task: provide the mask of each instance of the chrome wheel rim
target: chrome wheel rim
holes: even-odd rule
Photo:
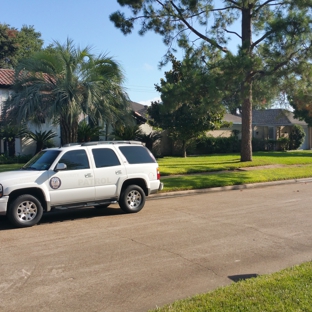
[[[130,208],[136,208],[140,205],[142,201],[142,197],[139,191],[135,190],[133,190],[129,192],[127,196],[127,203]]]
[[[38,210],[38,209],[35,203],[31,201],[24,201],[20,203],[17,209],[17,215],[19,220],[23,222],[28,222],[33,220],[37,216]]]

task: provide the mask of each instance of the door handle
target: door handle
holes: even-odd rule
[[[92,176],[92,174],[90,173],[86,174],[85,173],[85,178],[91,178]]]

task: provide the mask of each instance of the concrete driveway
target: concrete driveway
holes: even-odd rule
[[[66,211],[46,215],[40,225],[25,229],[11,229],[4,217],[0,217],[0,311],[63,311],[145,311],[193,295],[209,291],[242,278],[269,273],[312,259],[312,230],[311,183],[307,182],[281,185],[262,188],[227,191],[149,200],[141,213],[125,215],[116,207],[101,210],[93,209]]]

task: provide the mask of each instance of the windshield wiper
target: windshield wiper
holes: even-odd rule
[[[37,168],[33,167],[23,167],[20,169],[25,170],[39,170]]]

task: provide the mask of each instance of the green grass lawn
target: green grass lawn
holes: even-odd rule
[[[187,176],[165,177],[160,180],[164,183],[164,188],[161,192],[166,192],[182,190],[188,190],[218,187],[257,183],[275,181],[312,177],[312,164],[310,165],[302,165],[287,167],[266,169],[246,171],[232,171],[217,173],[185,175]]]
[[[160,158],[157,160],[159,164],[162,177],[163,176],[181,174],[186,174],[217,171],[224,170],[232,170],[240,168],[249,167],[268,165],[295,165],[312,164],[312,151],[293,151],[289,152],[257,152],[253,153],[253,162],[240,162],[240,154],[224,154],[201,156],[190,156],[186,158],[178,157],[168,157]]]
[[[24,165],[22,164],[1,164],[0,167],[0,172],[15,170],[19,169]]]
[[[312,311],[312,263],[308,262],[270,275],[264,275],[238,282],[229,286],[220,288],[212,292],[206,294],[198,295],[188,299],[178,301],[165,307],[159,308],[152,311],[165,312],[220,312],[263,311],[267,312],[294,311]]]
[[[162,192],[167,192],[181,190],[188,190],[217,187],[238,185],[292,179],[307,178],[312,177],[312,151],[294,151],[292,152],[262,152],[254,153],[252,162],[240,162],[240,155],[236,154],[229,154],[187,157],[188,158],[168,157],[158,159],[162,182],[164,182],[164,188]],[[247,167],[253,167],[266,166],[269,165],[274,166],[270,168],[260,168],[256,170],[246,170]]]

